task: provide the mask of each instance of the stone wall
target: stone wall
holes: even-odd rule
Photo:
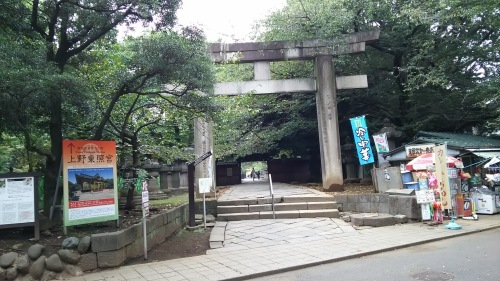
[[[393,215],[404,215],[408,218],[414,220],[421,220],[421,207],[416,201],[416,196],[405,196],[381,194],[361,194],[357,195],[334,195],[334,199],[337,203],[339,210],[345,212],[372,213],[385,213]]]
[[[114,232],[94,234],[82,238],[70,237],[64,240],[59,251],[49,257],[44,256],[45,246],[37,244],[31,246],[26,254],[13,252],[6,253],[0,256],[0,280],[50,280],[82,275],[84,271],[88,271],[100,268],[116,267],[121,265],[128,259],[143,256],[143,224],[139,223],[129,228]],[[146,221],[148,250],[161,243],[184,226],[188,219],[188,205],[186,204],[162,214],[154,215]]]

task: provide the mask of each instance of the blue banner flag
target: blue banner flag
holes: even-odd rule
[[[365,119],[365,116],[358,117],[352,118],[350,120],[353,132],[355,145],[357,152],[359,161],[361,165],[369,164],[374,162],[373,152],[371,148],[369,135]]]

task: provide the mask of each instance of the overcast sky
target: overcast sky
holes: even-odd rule
[[[183,0],[183,4],[177,15],[179,25],[196,25],[205,31],[208,41],[214,42],[222,39],[224,42],[245,41],[249,40],[252,32],[252,27],[256,21],[263,19],[272,12],[281,8],[285,5],[286,0]]]

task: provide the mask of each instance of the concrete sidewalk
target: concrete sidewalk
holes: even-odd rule
[[[261,239],[255,242],[269,243],[262,247],[257,244],[246,248],[220,249],[210,250],[206,255],[137,265],[125,266],[114,269],[85,274],[84,276],[72,278],[70,280],[172,280],[241,280],[335,261],[344,260],[391,250],[474,233],[500,227],[500,215],[480,215],[479,221],[461,220],[456,220],[464,228],[460,230],[444,230],[443,225],[435,226],[429,226],[421,223],[405,224],[376,228],[358,229],[350,228],[344,224],[340,220],[332,219],[332,223],[318,222],[326,227],[315,233],[323,239],[301,239],[300,234],[307,230],[307,224],[318,225],[314,223],[298,223],[300,219],[280,220],[264,220],[268,223],[259,222],[261,231],[272,229],[279,225],[297,224],[295,235],[290,234],[290,226],[287,230],[291,237],[287,243],[274,244]],[[253,221],[239,222],[241,228],[253,229],[248,225],[257,223]],[[330,231],[339,235],[329,235]],[[253,238],[247,236],[246,240]],[[255,231],[252,235],[258,235]]]

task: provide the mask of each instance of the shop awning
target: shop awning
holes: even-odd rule
[[[500,157],[500,151],[470,151],[474,154],[480,157],[487,159],[495,157]]]

